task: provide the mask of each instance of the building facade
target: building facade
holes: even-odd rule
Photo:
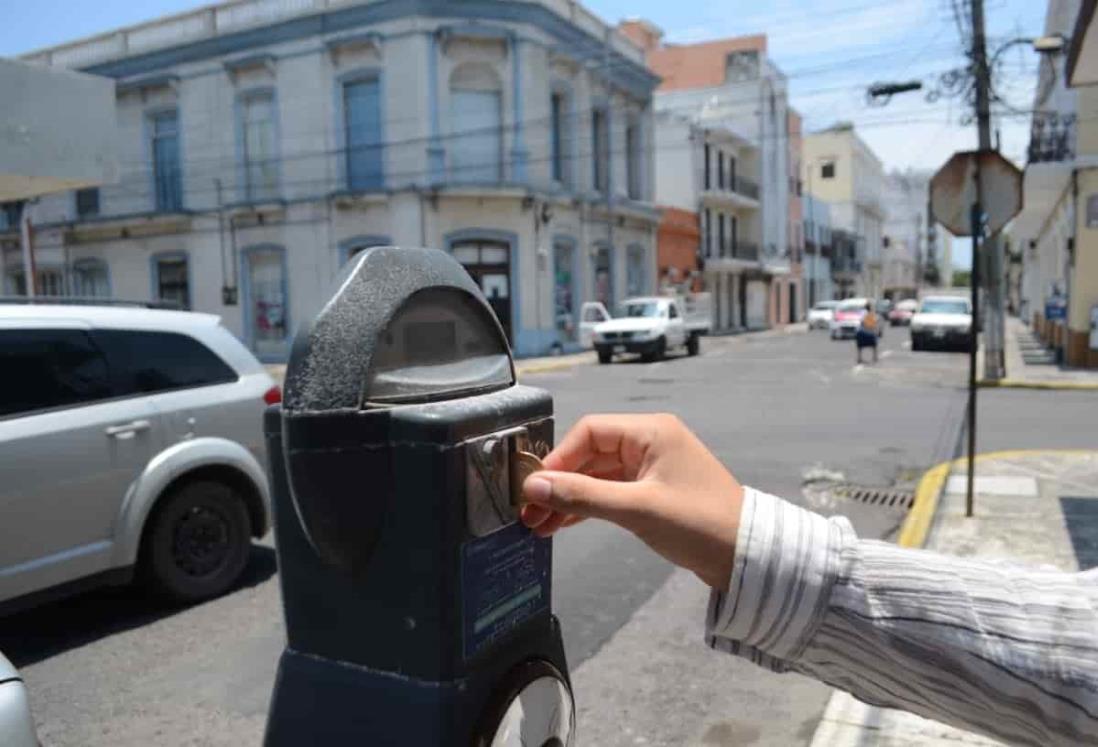
[[[110,187],[43,200],[33,208],[40,271],[71,292],[158,299],[217,314],[264,360],[285,360],[294,324],[317,310],[341,266],[359,250],[377,244],[434,246],[450,252],[480,284],[520,356],[576,347],[578,305],[588,298],[614,303],[655,288],[657,213],[652,202],[652,92],[657,82],[636,46],[580,6],[543,0],[521,4],[488,0],[470,8],[440,0],[342,3],[235,0],[28,55],[27,61],[88,71],[115,78],[121,179]],[[3,271],[9,292],[18,292],[21,268],[5,249]]]
[[[836,283],[844,292],[859,296],[879,297],[882,290],[882,261],[883,227],[886,216],[881,197],[885,181],[882,163],[858,135],[851,124],[841,123],[826,130],[805,135],[802,151],[805,189],[814,196],[830,203],[833,229],[844,232],[844,242],[851,236],[856,246],[856,258],[844,258],[841,263],[835,256],[832,264]]]
[[[829,204],[806,193],[801,196],[803,221],[803,228],[802,232],[804,245],[803,273],[806,301],[808,309],[820,301],[828,301],[836,298],[832,275],[832,233]]]
[[[804,317],[807,295],[804,291],[804,275],[803,271],[804,245],[802,202],[801,162],[802,146],[802,118],[793,108],[787,108],[787,144],[788,148],[786,181],[787,185],[788,216],[786,235],[788,243],[785,255],[786,265],[777,265],[771,281],[772,321],[777,325],[797,322]]]
[[[1008,228],[1010,249],[1021,264],[1017,277],[1019,314],[1033,325],[1036,334],[1069,366],[1098,368],[1098,120],[1098,28],[1092,24],[1094,5],[1073,0],[1051,0],[1046,13],[1045,35],[1059,34],[1070,40],[1068,54],[1044,56],[1040,63],[1024,180],[1023,210]]]
[[[691,165],[703,183],[699,215],[704,288],[714,294],[715,330],[759,329],[787,319],[801,294],[793,273],[790,229],[790,126],[787,83],[785,77],[768,57],[766,36],[737,37],[698,44],[662,45],[660,29],[645,21],[625,21],[619,28],[642,48],[649,68],[662,79],[653,101],[658,113],[683,116],[706,133],[701,154]],[[662,154],[657,165],[657,201],[665,180]]]
[[[922,284],[922,268],[927,256],[926,248],[928,227],[929,185],[931,174],[909,170],[905,172],[894,171],[887,174],[884,184],[883,202],[887,218],[883,228],[881,290],[883,297],[895,300],[917,297],[918,289]]]

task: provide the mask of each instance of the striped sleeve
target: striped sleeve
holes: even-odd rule
[[[1018,744],[1051,745],[1098,744],[1098,575],[1029,569],[902,548],[883,542],[859,540],[847,520],[825,518],[764,493],[747,488],[729,588],[711,594],[706,623],[706,640],[713,648],[742,656],[775,671],[797,671],[847,691],[870,704],[907,710],[929,718]]]

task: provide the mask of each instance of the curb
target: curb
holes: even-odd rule
[[[1032,390],[1065,391],[1071,390],[1082,391],[1098,391],[1098,381],[1093,382],[1083,381],[1035,381],[1020,379],[1003,379],[999,380],[982,380],[978,381],[978,387],[983,388],[1024,389]]]
[[[912,506],[901,526],[897,539],[897,544],[903,547],[918,548],[925,544],[942,490],[956,462],[966,460],[951,460],[936,465],[922,475],[918,484]]]
[[[593,359],[589,360],[585,357],[583,358],[535,363],[524,365],[520,362],[517,362],[515,368],[517,375],[532,374],[542,373],[567,369],[580,365],[590,364],[593,363]]]
[[[903,523],[897,538],[897,545],[912,548],[922,548],[926,542],[944,486],[955,467],[967,465],[967,457],[962,457],[935,465],[923,474],[917,486],[913,505]],[[873,710],[856,700],[851,704],[851,699],[844,691],[835,690],[830,697],[814,733],[810,747],[832,747],[845,741],[839,736],[845,727],[879,729],[879,725],[862,720],[873,718]],[[1097,452],[1089,449],[1017,449],[982,453],[974,456],[975,462],[1050,454],[1065,455],[1089,455]]]

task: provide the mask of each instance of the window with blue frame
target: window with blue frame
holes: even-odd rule
[[[151,143],[155,197],[155,207],[157,211],[166,212],[179,211],[182,207],[182,176],[180,160],[178,113],[175,109],[157,113],[151,116]]]
[[[0,203],[0,230],[4,231],[15,230],[19,229],[22,207],[22,202],[8,202],[4,203]]]
[[[594,109],[591,114],[591,140],[592,144],[591,153],[593,171],[592,178],[594,190],[598,192],[606,192],[609,187],[610,158],[609,149],[609,128],[607,111],[600,109]]]
[[[636,122],[631,122],[627,125],[625,136],[626,154],[626,180],[629,199],[639,200],[643,198],[641,178],[641,144],[640,125]]]
[[[274,95],[268,91],[247,95],[241,100],[240,109],[241,118],[245,199],[251,201],[275,198],[278,190],[278,156],[275,123]]]
[[[642,296],[646,291],[645,254],[643,246],[638,245],[632,245],[627,248],[627,270],[626,274],[627,296]]]
[[[503,118],[501,81],[491,66],[468,63],[457,68],[451,76],[450,87],[450,164],[451,178],[456,182],[497,183],[503,179]]]
[[[346,165],[347,185],[350,190],[364,190],[382,187],[383,181],[383,157],[380,88],[378,78],[367,78],[346,82],[343,87],[344,121],[346,136]]]
[[[83,258],[75,261],[72,266],[71,275],[73,294],[78,297],[99,298],[106,298],[110,296],[109,274],[107,264],[102,260],[95,258]]]

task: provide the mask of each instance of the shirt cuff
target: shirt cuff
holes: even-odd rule
[[[746,487],[735,551],[734,563],[728,590],[711,592],[706,623],[706,638],[714,648],[736,651],[746,647],[756,655],[791,662],[798,658],[818,628],[826,611],[832,588],[839,573],[841,549],[854,534],[848,522],[842,519],[830,520],[768,494]]]

